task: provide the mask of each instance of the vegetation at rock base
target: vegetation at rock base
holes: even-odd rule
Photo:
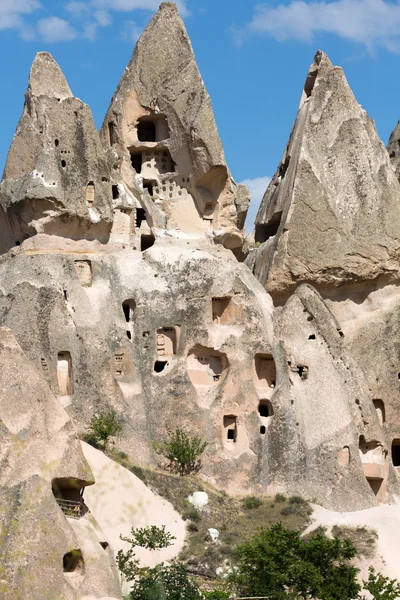
[[[199,472],[202,466],[201,457],[207,446],[207,442],[203,441],[200,437],[188,435],[182,428],[176,428],[175,431],[168,430],[168,439],[160,444],[154,444],[154,449],[156,453],[164,457],[167,461],[166,467],[171,471],[178,473],[182,476]]]
[[[91,419],[86,433],[83,437],[84,441],[94,446],[103,450],[107,449],[108,445],[112,438],[117,437],[122,430],[122,426],[115,410],[113,409],[107,409],[109,410],[104,410],[94,415]]]

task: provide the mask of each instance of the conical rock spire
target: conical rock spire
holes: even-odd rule
[[[105,242],[108,238],[112,222],[111,199],[111,167],[95,126],[89,107],[73,96],[67,82],[58,65],[49,53],[38,53],[35,58],[31,70],[24,109],[9,152],[0,190],[0,200],[8,225],[8,234],[2,237],[3,251],[38,233],[54,234],[75,239],[97,239]]]
[[[198,69],[192,47],[184,25],[174,3],[167,2],[162,4],[138,42],[130,62],[122,77],[106,116],[102,131],[104,141],[113,147],[116,157],[115,165],[122,177],[124,183],[146,211],[146,217],[154,232],[159,228],[215,238],[231,249],[242,247],[243,227],[248,204],[248,193],[244,187],[236,188],[227,168],[209,97]]]
[[[308,74],[297,118],[280,165],[265,194],[256,219],[255,240],[262,245],[253,251],[247,260],[254,272],[271,293],[286,297],[299,283],[308,282],[320,288],[376,279],[384,275],[397,277],[400,254],[400,217],[398,206],[400,187],[390,163],[388,154],[377,134],[374,124],[355,99],[341,68],[333,67],[325,54],[318,52]]]

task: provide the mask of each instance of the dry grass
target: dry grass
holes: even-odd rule
[[[376,553],[376,545],[378,536],[376,531],[364,527],[334,526],[332,529],[332,535],[337,538],[342,539],[350,539],[354,544],[357,549],[357,553],[359,557],[373,558]]]

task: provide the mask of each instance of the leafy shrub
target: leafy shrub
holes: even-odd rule
[[[193,506],[189,506],[183,513],[182,516],[184,520],[190,520],[194,522],[198,523],[202,520],[202,515],[200,511]]]
[[[213,591],[204,591],[203,593],[205,600],[229,600],[230,596],[231,595],[227,592],[220,590],[215,590]]]
[[[303,505],[308,503],[304,500],[304,499],[299,496],[293,496],[288,499],[290,504],[294,504]]]
[[[248,496],[243,499],[242,504],[243,508],[251,510],[259,507],[263,504],[262,500],[255,496]]]
[[[190,580],[186,567],[182,564],[174,563],[168,566],[162,564],[152,569],[145,569],[136,580],[130,595],[131,600],[204,600],[196,584]]]
[[[199,531],[199,527],[195,522],[191,521],[189,521],[187,525],[187,530],[190,532],[194,533]]]
[[[138,466],[132,465],[129,470],[142,481],[145,483],[147,482],[147,478],[146,475],[145,470],[141,468]]]
[[[169,439],[161,444],[155,444],[153,447],[157,454],[161,455],[167,459],[169,470],[179,473],[182,476],[197,472],[201,469],[202,465],[200,458],[207,446],[207,442],[203,441],[200,437],[195,436],[191,437],[186,432],[178,427],[174,432],[168,431]]]
[[[80,439],[81,439],[88,444],[97,449],[101,449],[101,445],[99,442],[98,438],[94,435],[90,433],[86,432],[80,435]]]
[[[399,582],[388,578],[379,573],[375,573],[375,569],[371,566],[369,569],[369,576],[368,581],[363,581],[364,589],[369,592],[374,600],[397,600],[400,596],[400,586]]]
[[[283,495],[279,493],[275,495],[275,502],[280,503],[284,502],[286,501],[286,497]]]
[[[120,421],[115,410],[113,409],[107,409],[95,414],[92,418],[89,425],[87,434],[89,435],[92,440],[96,442],[98,446],[105,450],[111,438],[118,436],[122,429]]]
[[[280,514],[286,516],[296,514],[298,513],[298,510],[296,506],[289,504],[282,508]]]
[[[294,598],[328,600],[351,600],[358,597],[360,587],[356,580],[357,570],[350,562],[356,555],[356,549],[351,541],[326,538],[325,534],[320,532],[304,539],[298,531],[286,529],[279,523],[267,529],[262,529],[250,540],[237,548],[237,563],[229,578],[241,596],[261,596],[271,600],[280,600],[286,598]]]
[[[131,528],[131,538],[120,536],[121,540],[128,542],[134,546],[140,546],[152,550],[162,549],[172,545],[172,541],[177,539],[165,530],[165,526],[160,527],[153,525],[143,528]]]

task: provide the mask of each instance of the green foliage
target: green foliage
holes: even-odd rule
[[[368,581],[363,581],[364,589],[369,592],[374,600],[397,600],[400,596],[400,583],[396,580],[385,577],[381,573],[376,573],[373,567],[369,567],[369,576]]]
[[[258,508],[259,507],[263,504],[261,499],[255,496],[246,496],[242,501],[242,505],[244,509],[249,509],[249,510]]]
[[[131,547],[126,552],[119,550],[116,556],[116,560],[118,568],[121,574],[121,579],[128,582],[133,581],[139,572],[139,562],[135,557],[133,546],[140,546],[152,550],[164,548],[170,546],[175,537],[165,530],[165,526],[159,527],[153,525],[145,528],[131,529],[131,538],[120,535],[120,539],[131,544]]]
[[[131,538],[125,537],[121,535],[120,539],[129,543],[133,546],[140,546],[152,550],[166,548],[172,545],[172,541],[177,539],[165,530],[165,526],[160,527],[153,525],[143,528],[131,529]]]
[[[113,409],[107,409],[95,414],[92,418],[90,422],[87,434],[91,440],[97,443],[97,447],[101,447],[105,451],[111,438],[118,436],[122,429],[120,421],[115,410]]]
[[[168,467],[171,471],[179,473],[182,476],[198,472],[201,468],[202,464],[200,458],[207,446],[207,442],[204,442],[200,437],[194,436],[189,436],[186,432],[179,428],[174,431],[168,431],[169,439],[162,444],[158,444],[154,445],[155,451],[167,459],[168,463]]]
[[[275,495],[275,502],[280,503],[284,502],[286,501],[286,497],[283,495],[279,493]]]
[[[145,569],[136,580],[130,595],[131,600],[204,600],[196,584],[191,581],[185,566],[178,563],[174,563],[168,566],[162,564],[152,569]]]
[[[262,529],[248,542],[237,548],[237,565],[229,578],[242,596],[263,596],[271,600],[297,599],[342,600],[350,600],[358,597],[360,587],[356,580],[357,569],[348,562],[356,555],[356,549],[350,540],[329,539],[322,531],[302,539],[300,532],[286,529],[279,523],[267,529]]]
[[[184,520],[190,520],[194,522],[198,523],[201,521],[202,517],[202,513],[197,509],[193,506],[191,505],[183,512],[182,516]]]
[[[124,582],[124,581],[128,582],[133,581],[137,574],[139,569],[139,561],[133,557],[135,556],[132,547],[128,551],[124,552],[121,550],[117,551],[116,560],[117,566],[121,574],[121,581]]]
[[[132,466],[131,466],[129,470],[142,481],[145,483],[147,482],[146,474],[145,470],[138,466],[134,465]]]

